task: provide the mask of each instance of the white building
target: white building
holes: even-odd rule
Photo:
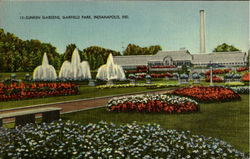
[[[192,54],[187,50],[180,50],[178,51],[159,51],[157,54],[153,55],[143,55],[121,56],[115,56],[113,57],[114,61],[114,63],[120,65],[125,69],[135,69],[138,65],[149,66],[165,66],[172,65],[179,66],[186,65],[190,66],[192,63],[194,67],[207,67],[207,65],[211,63],[216,64],[218,64],[226,67],[237,66],[245,66],[247,63],[247,54],[248,53],[239,51],[233,52],[219,52],[196,54]]]
[[[246,52],[237,51],[233,52],[220,52],[206,53],[205,40],[205,14],[204,10],[200,10],[200,53],[198,54],[190,54],[189,50],[169,51],[159,51],[157,54],[153,55],[145,55],[123,56],[114,56],[114,63],[120,65],[125,69],[133,69],[137,67],[138,65],[151,66],[163,66],[174,65],[176,66],[189,65],[193,64],[195,68],[196,67],[207,67],[207,65],[211,63],[220,65],[228,67],[237,66],[244,66],[246,65],[248,60],[248,56]]]

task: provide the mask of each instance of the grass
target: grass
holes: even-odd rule
[[[93,87],[88,86],[86,82],[78,82],[80,91],[80,95],[70,96],[62,96],[54,97],[40,98],[25,100],[16,101],[0,102],[0,110],[2,109],[6,109],[19,107],[35,105],[42,104],[60,102],[73,100],[98,97],[114,95],[121,94],[125,94],[133,92],[134,93],[136,92],[151,91],[145,87],[122,88],[102,89],[97,89]],[[155,81],[153,81],[153,84],[178,84],[178,82],[174,80],[169,80],[167,81],[163,79],[159,80],[158,79]],[[199,84],[192,84],[192,81],[189,82],[190,85],[194,85],[209,86],[210,84],[209,82],[201,81],[201,83]],[[137,84],[141,83],[145,83],[145,80],[138,80]],[[214,83],[214,85],[224,85],[224,83]],[[158,89],[153,89],[156,90],[162,90],[167,88],[160,88]],[[188,85],[179,85],[183,87]]]
[[[180,114],[176,114],[172,115],[161,113],[148,113],[126,112],[119,113],[107,111],[106,108],[100,108],[62,115],[62,120],[73,120],[85,124],[90,123],[88,122],[96,123],[102,120],[109,122],[112,122],[119,125],[136,121],[140,124],[155,123],[159,124],[165,129],[175,129],[180,131],[185,130],[190,130],[194,134],[216,137],[226,141],[237,149],[247,153],[249,150],[249,95],[241,95],[242,99],[241,101],[228,102],[222,103],[202,104],[200,105],[201,109],[200,113]]]
[[[66,101],[81,99],[97,97],[114,95],[121,94],[134,93],[138,92],[151,91],[145,87],[140,87],[126,88],[122,88],[102,89],[97,89],[97,88],[84,85],[80,85],[79,91],[80,89],[80,93],[79,95],[69,96],[62,96],[54,97],[40,98],[24,100],[16,101],[0,102],[0,110],[2,109],[6,109],[20,107],[33,105],[42,104],[59,102]],[[162,90],[160,89],[153,89],[156,90]]]

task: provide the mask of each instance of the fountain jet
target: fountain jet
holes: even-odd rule
[[[90,69],[89,65],[87,61],[83,61],[81,62],[79,53],[77,49],[75,49],[72,55],[71,62],[65,60],[61,67],[60,71],[59,76],[60,79],[71,80],[80,80],[91,79],[91,76]]]
[[[112,54],[110,54],[107,60],[107,63],[106,64],[101,66],[98,70],[97,77],[95,78],[107,81],[114,80],[125,80],[126,78],[123,70],[121,66],[116,64],[114,64],[113,59],[113,58]]]
[[[52,65],[49,65],[47,54],[48,53],[44,53],[43,59],[42,61],[42,65],[39,66],[35,68],[34,72],[33,73],[33,79],[35,80],[48,81],[55,80],[57,79],[57,75],[55,69]]]

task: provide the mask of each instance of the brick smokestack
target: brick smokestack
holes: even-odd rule
[[[204,10],[200,10],[200,53],[206,53],[205,42],[205,19],[204,15],[204,13],[205,15]]]

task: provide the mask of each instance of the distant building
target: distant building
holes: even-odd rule
[[[244,52],[239,51],[233,52],[220,52],[196,54],[192,54],[187,50],[181,50],[177,51],[159,51],[157,54],[153,55],[143,55],[121,56],[115,56],[113,57],[114,61],[114,63],[119,65],[123,67],[125,69],[135,69],[138,65],[149,66],[149,67],[156,66],[164,66],[175,65],[176,67],[184,65],[186,65],[190,66],[192,63],[194,67],[207,67],[210,63],[218,64],[224,66],[245,66],[247,63],[247,54]]]
[[[236,66],[244,66],[246,65],[248,60],[247,53],[239,51],[233,52],[220,52],[206,53],[205,40],[205,12],[204,10],[200,10],[200,53],[198,54],[190,54],[189,50],[184,50],[182,49],[178,51],[159,51],[157,54],[153,55],[144,55],[122,56],[115,56],[113,57],[114,61],[114,63],[120,65],[125,69],[135,69],[138,65],[142,65],[149,66],[149,68],[152,66],[165,66],[174,65],[178,68],[183,65],[189,65],[193,64],[194,67],[206,67],[212,63],[217,65],[229,67]],[[161,69],[159,70],[163,70],[165,69]]]
[[[224,66],[245,66],[247,63],[248,59],[247,59],[248,57],[246,52],[236,51],[234,52],[217,52],[205,54],[193,54],[193,57],[192,64],[194,64],[194,66],[207,66],[211,60],[212,63],[218,64]]]

